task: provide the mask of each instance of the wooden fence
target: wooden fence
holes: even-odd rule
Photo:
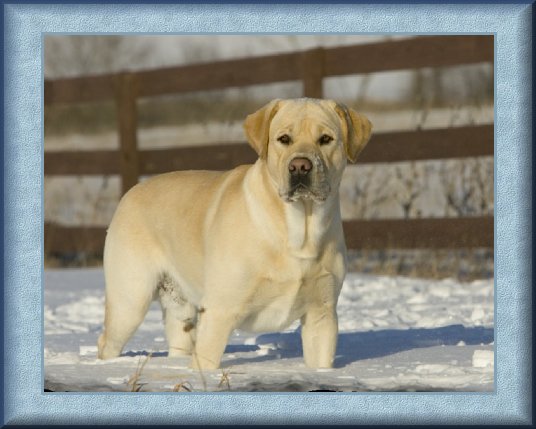
[[[494,53],[493,36],[427,36],[401,40],[331,48],[317,48],[306,51],[152,70],[44,81],[44,106],[62,103],[85,103],[115,99],[118,115],[119,151],[84,151],[44,152],[44,175],[120,175],[123,193],[135,184],[140,176],[182,169],[208,169],[225,170],[241,164],[254,162],[256,154],[244,141],[232,144],[139,151],[137,141],[137,99],[144,97],[299,80],[303,81],[303,96],[319,98],[323,97],[323,81],[325,77],[408,69],[451,66],[486,62],[493,63]],[[493,216],[482,217],[402,220],[344,221],[347,245],[351,248],[414,248],[493,247]],[[358,163],[370,163],[486,156],[493,155],[494,132],[492,124],[427,130],[381,133],[375,134],[359,158]],[[104,244],[105,227],[68,227],[47,223],[45,227],[45,252],[87,251],[100,253]]]

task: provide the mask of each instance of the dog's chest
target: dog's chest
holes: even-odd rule
[[[304,314],[308,303],[318,291],[314,290],[318,285],[318,278],[322,276],[322,271],[311,262],[299,262],[291,266],[286,266],[287,270],[269,270],[260,279],[255,286],[250,298],[248,308],[248,314],[244,319],[241,325],[243,329],[254,331],[277,331],[285,328]]]

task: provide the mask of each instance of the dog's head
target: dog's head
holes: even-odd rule
[[[267,165],[270,176],[278,188],[279,195],[287,202],[303,199],[311,199],[318,202],[325,201],[331,193],[338,187],[348,158],[353,163],[369,139],[372,127],[370,121],[364,116],[346,107],[331,100],[311,99],[304,98],[292,100],[274,100],[256,112],[247,117],[244,126],[248,141]]]

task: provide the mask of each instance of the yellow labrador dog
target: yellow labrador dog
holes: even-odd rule
[[[104,331],[98,342],[100,359],[117,358],[125,344],[143,320],[153,299],[159,299],[163,309],[169,356],[192,354],[192,366],[202,369],[218,369],[229,336],[235,328],[257,332],[282,330],[297,319],[301,319],[303,351],[306,365],[313,368],[332,367],[338,334],[336,307],[346,268],[346,251],[341,220],[338,188],[348,159],[354,161],[369,139],[372,125],[365,117],[333,101],[306,98],[293,100],[275,100],[246,118],[244,126],[248,140],[260,157],[254,164],[242,166],[227,172],[183,171],[159,175],[135,186],[122,198],[107,233],[104,254],[106,301]]]

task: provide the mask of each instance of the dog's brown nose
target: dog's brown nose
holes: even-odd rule
[[[312,168],[312,162],[308,159],[299,157],[292,160],[289,165],[289,172],[293,175],[306,175],[310,172]]]

